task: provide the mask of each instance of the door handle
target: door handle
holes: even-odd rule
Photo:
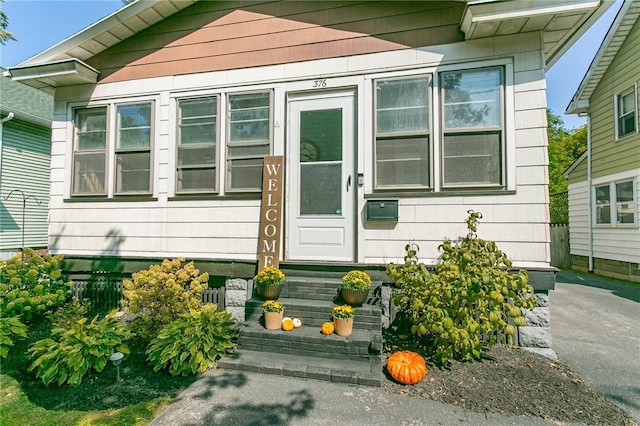
[[[346,185],[346,189],[347,193],[349,190],[350,185],[351,187],[351,175],[349,175],[347,181]]]

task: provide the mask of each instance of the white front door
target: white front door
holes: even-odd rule
[[[288,101],[287,206],[286,259],[293,260],[334,261],[354,261],[355,186],[354,163],[355,135],[354,92],[346,92],[291,96]]]

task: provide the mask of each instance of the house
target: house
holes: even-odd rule
[[[51,130],[51,121],[53,113],[53,96],[18,82],[14,82],[5,76],[0,76],[0,258],[7,259],[25,247],[44,250],[48,244],[48,213]]]
[[[640,1],[634,0],[623,4],[584,78],[567,109],[567,113],[586,114],[588,118],[588,150],[564,173],[569,180],[569,218],[572,268],[633,281],[640,282],[640,232],[638,216],[640,209],[640,126],[638,108],[640,77],[640,47],[637,42],[640,37]]]
[[[436,263],[442,239],[463,236],[468,209],[482,212],[482,237],[496,241],[518,268],[526,268],[537,291],[543,293],[554,287],[554,268],[550,268],[545,72],[609,6],[597,0],[523,1],[393,1],[339,2],[255,1],[136,1],[82,31],[9,70],[12,79],[55,94],[51,171],[50,250],[72,260],[78,269],[99,259],[120,259],[125,270],[165,257],[184,256],[215,277],[249,279],[256,273],[259,251],[278,242],[277,260],[286,271],[367,269],[382,274],[385,263],[402,261],[407,242],[418,244],[420,261]],[[265,212],[266,219],[282,219],[277,239],[260,241],[263,158],[283,157],[283,180],[272,187],[283,189],[280,214]],[[228,280],[227,295],[245,290]],[[535,340],[548,342],[548,322]],[[295,287],[309,290],[310,281]],[[238,306],[228,297],[227,309]]]

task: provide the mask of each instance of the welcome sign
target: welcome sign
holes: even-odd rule
[[[258,272],[266,267],[279,268],[280,239],[282,219],[283,175],[283,156],[264,157],[263,174],[262,203],[260,217],[260,227],[258,253]]]

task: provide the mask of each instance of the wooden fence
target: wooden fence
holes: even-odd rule
[[[551,265],[559,269],[568,268],[571,266],[569,239],[569,226],[565,224],[551,224],[550,228],[551,232]]]

